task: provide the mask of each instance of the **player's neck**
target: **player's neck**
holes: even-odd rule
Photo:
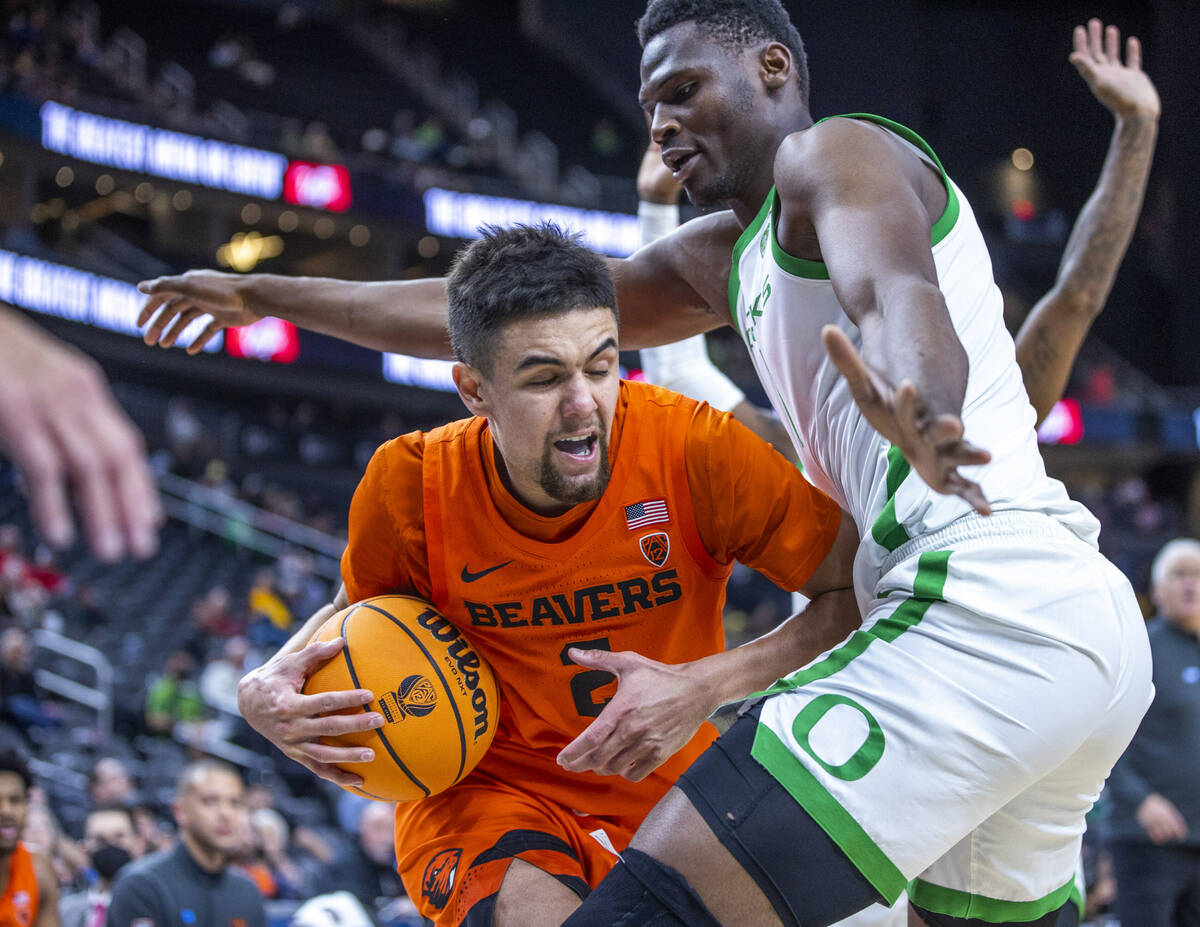
[[[186,850],[198,867],[211,874],[215,875],[221,872],[227,866],[228,860],[224,853],[212,847],[205,847],[190,834],[185,831],[181,833],[180,838]]]
[[[754,220],[775,183],[775,162],[780,147],[789,135],[810,128],[813,124],[813,119],[806,108],[798,108],[791,113],[788,119],[776,125],[773,136],[759,147],[764,153],[759,161],[756,173],[742,184],[740,195],[726,204],[734,213],[743,228],[749,226]]]

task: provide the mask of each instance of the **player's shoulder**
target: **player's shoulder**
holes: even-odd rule
[[[638,416],[665,417],[683,416],[690,419],[702,403],[695,399],[665,387],[642,380],[622,380],[623,399],[629,409],[627,413]]]
[[[841,178],[851,179],[866,167],[880,167],[899,156],[898,151],[879,126],[865,119],[839,116],[825,119],[785,137],[776,154],[774,165],[774,178],[777,191],[786,199],[790,195],[803,196]]]

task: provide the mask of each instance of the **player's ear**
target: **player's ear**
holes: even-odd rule
[[[770,90],[776,90],[786,85],[793,75],[793,64],[791,52],[786,45],[779,42],[770,42],[761,51],[759,57],[759,66],[760,76],[765,87]]]
[[[457,362],[453,365],[452,374],[454,382],[460,397],[472,415],[486,416],[489,410],[488,404],[481,393],[482,375],[476,368],[462,362]]]

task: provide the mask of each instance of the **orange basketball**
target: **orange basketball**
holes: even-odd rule
[[[376,755],[372,761],[344,767],[363,776],[363,786],[348,790],[382,801],[411,801],[441,792],[461,780],[479,762],[491,743],[498,722],[499,694],[493,672],[457,628],[426,601],[409,596],[391,595],[368,598],[330,617],[312,639],[319,642],[342,636],[347,641],[342,651],[308,678],[303,691],[308,694],[366,688],[376,697],[360,710],[383,714],[383,728],[323,739],[329,745],[371,747]]]

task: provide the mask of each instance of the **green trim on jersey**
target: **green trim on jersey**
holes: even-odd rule
[[[741,257],[745,250],[756,236],[764,222],[770,210],[773,195],[775,191],[773,186],[755,218],[744,230],[735,243],[732,254],[732,263],[728,286],[728,296],[731,313],[735,326],[744,339],[745,336],[737,313],[737,301],[740,288],[740,275],[739,270]]]
[[[873,640],[879,639],[887,643],[894,641],[900,634],[919,623],[930,606],[943,600],[943,593],[948,571],[948,563],[952,550],[925,552],[918,559],[917,573],[914,579],[912,596],[906,599],[888,616],[879,620],[868,630],[856,630],[847,642],[820,661],[776,682],[761,694],[770,695],[799,688],[813,681],[833,675],[863,653]]]
[[[780,738],[769,727],[759,722],[751,754],[789,793],[838,845],[852,862],[891,905],[906,887],[906,880],[884,852]],[[913,584],[913,593],[888,616],[878,621],[867,631],[856,631],[847,643],[829,654],[825,659],[778,682],[764,693],[768,695],[795,689],[815,680],[825,678],[842,669],[877,639],[889,643],[920,622],[929,607],[942,599],[952,550],[942,550],[920,554]]]
[[[911,881],[908,887],[910,901],[915,905],[937,914],[960,918],[969,918],[995,923],[1025,922],[1036,920],[1061,907],[1069,901],[1075,888],[1075,880],[1073,876],[1070,881],[1039,899],[1027,902],[1020,902],[994,899],[932,884],[918,878]]]
[[[759,724],[750,754],[767,769],[842,850],[853,864],[885,899],[889,905],[894,904],[906,887],[904,876],[876,843],[798,759],[770,728]]]
[[[811,279],[826,280],[830,279],[828,270],[824,262],[796,257],[786,252],[778,242],[774,217],[781,212],[781,204],[777,189],[773,186],[767,201],[770,205],[772,218],[770,240],[773,258],[780,268],[793,276]]]
[[[891,553],[910,540],[907,530],[897,521],[895,509],[895,496],[900,486],[911,472],[911,467],[899,448],[893,445],[888,450],[888,467],[886,475],[887,498],[884,506],[871,528],[872,538],[880,545]]]

